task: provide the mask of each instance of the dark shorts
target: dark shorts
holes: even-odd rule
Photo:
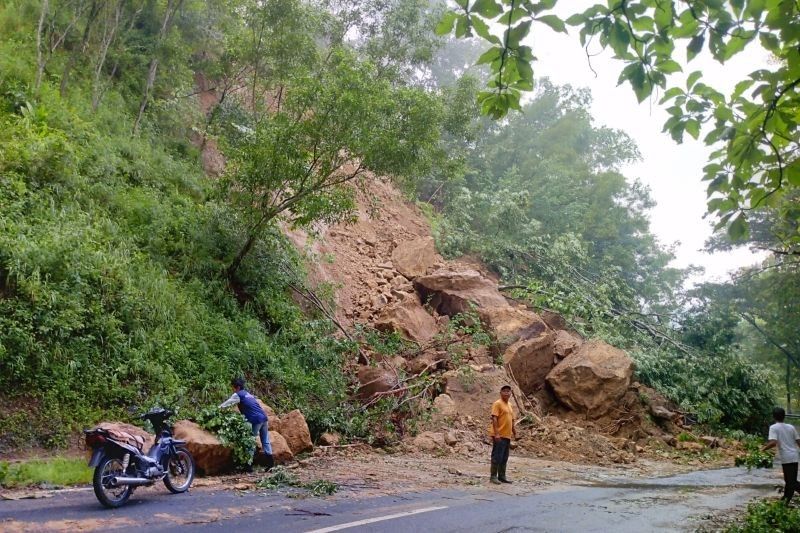
[[[500,465],[507,463],[509,456],[511,439],[502,438],[493,442],[493,445],[491,459],[492,463]]]

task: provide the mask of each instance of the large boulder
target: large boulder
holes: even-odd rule
[[[282,435],[274,431],[269,431],[269,436],[273,454],[273,458],[276,464],[284,464],[292,460],[294,456],[286,440]],[[266,464],[265,458],[261,450],[262,450],[260,439],[256,438],[257,446],[254,463],[257,465],[265,466]]]
[[[439,313],[450,316],[468,311],[473,304],[478,308],[507,307],[508,303],[498,290],[496,284],[477,271],[468,269],[455,271],[447,269],[440,269],[429,275],[414,278],[414,286],[426,302],[430,297],[430,303]]]
[[[580,337],[565,330],[559,330],[555,332],[555,336],[553,341],[554,347],[554,352],[557,357],[562,359],[577,351],[583,343],[583,341]]]
[[[552,369],[546,378],[547,383],[551,386],[558,400],[571,409],[578,412],[584,412],[593,417],[601,416],[610,410],[619,399],[623,397],[630,386],[634,368],[633,362],[624,352],[601,341],[591,341],[582,345],[578,351],[568,356]]]
[[[322,446],[338,446],[342,439],[341,435],[335,432],[325,432],[320,435],[318,443]]]
[[[522,307],[513,307],[507,304],[499,306],[478,309],[478,313],[487,329],[502,346],[507,346],[520,339],[536,338],[548,329],[544,321],[535,313]]]
[[[422,451],[431,452],[447,448],[444,435],[442,433],[426,431],[416,436],[412,442],[415,449]]]
[[[292,453],[296,455],[303,452],[312,450],[313,448],[309,429],[303,414],[298,410],[294,410],[284,415],[280,419],[280,433],[286,441]]]
[[[200,475],[213,475],[229,471],[233,465],[232,452],[231,448],[225,447],[216,436],[202,428],[197,424],[188,420],[182,420],[175,423],[173,430],[174,438],[186,441],[186,447],[192,455]]]
[[[447,394],[441,394],[434,399],[433,404],[434,411],[433,416],[434,421],[440,421],[454,417],[458,414],[456,405],[451,396]]]
[[[503,356],[504,362],[516,380],[522,392],[529,395],[535,393],[544,388],[547,376],[555,364],[555,360],[553,339],[554,335],[547,330],[535,337],[519,340],[507,348]]]
[[[501,368],[494,368],[490,371],[467,373],[456,370],[447,371],[443,375],[444,392],[452,401],[442,400],[448,404],[448,413],[454,413],[450,416],[467,417],[480,422],[480,427],[490,420],[491,405],[500,398],[500,388],[506,385],[511,385],[515,399],[510,400],[516,416],[519,416],[519,406],[517,400],[522,401],[523,396],[519,388],[509,378],[505,369]]]
[[[264,403],[261,399],[257,399],[257,401],[261,407],[263,411],[267,414],[268,420],[268,427],[269,431],[281,432],[281,425],[280,420],[275,411],[271,407]]]
[[[366,366],[361,366],[358,372],[357,376],[359,383],[358,396],[362,399],[371,399],[374,395],[394,390],[398,385],[398,375],[396,371],[379,366],[374,367]]]
[[[410,375],[418,375],[426,372],[430,373],[444,365],[443,364],[446,359],[446,352],[427,351],[406,362],[406,369]]]
[[[426,275],[428,271],[440,260],[435,250],[433,238],[428,236],[400,243],[392,252],[392,262],[395,269],[408,279],[412,280],[417,277]]]
[[[437,321],[422,306],[417,294],[407,294],[399,301],[383,307],[375,323],[375,328],[381,331],[396,332],[408,339],[421,344],[425,343],[432,339],[438,332]]]
[[[479,272],[471,269],[459,270],[440,269],[429,275],[414,279],[414,286],[423,298],[441,314],[450,316],[468,311],[474,307],[481,321],[500,344],[501,348],[507,346],[520,339],[536,337],[549,328],[547,324],[535,313],[523,307],[512,307],[500,292],[496,283]]]

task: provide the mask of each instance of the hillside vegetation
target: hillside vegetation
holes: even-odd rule
[[[542,82],[524,114],[498,124],[481,119],[473,102],[478,83],[463,71],[465,50],[437,39],[432,29],[442,10],[419,0],[372,2],[125,0],[11,0],[0,6],[0,428],[0,449],[31,445],[62,446],[75,429],[103,418],[131,419],[135,412],[160,403],[191,410],[222,400],[231,375],[245,375],[253,390],[279,408],[302,408],[314,433],[333,428],[353,437],[369,432],[368,414],[353,400],[348,365],[357,359],[355,342],[340,339],[330,319],[297,306],[292,290],[305,285],[305,257],[287,242],[280,227],[347,222],[354,215],[359,182],[386,174],[428,210],[443,254],[479,256],[531,305],[560,311],[583,333],[604,338],[632,352],[639,362],[639,376],[711,424],[756,429],[772,401],[767,374],[738,352],[738,318],[725,339],[714,339],[716,314],[689,312],[680,284],[685,273],[667,267],[671,256],[649,232],[646,213],[653,200],[640,183],[626,179],[619,168],[638,155],[634,142],[623,133],[594,125],[588,111],[588,92]],[[218,146],[228,163],[221,175],[206,173],[202,163]],[[199,80],[210,80],[213,90],[199,91]]]

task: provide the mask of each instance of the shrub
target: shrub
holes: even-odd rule
[[[792,533],[800,531],[800,510],[788,506],[780,500],[765,500],[748,505],[747,513],[742,524],[733,526],[727,529],[727,533]]]

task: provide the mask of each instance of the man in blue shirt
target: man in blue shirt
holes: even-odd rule
[[[234,392],[231,397],[219,406],[220,409],[229,407],[233,405],[238,405],[239,410],[245,418],[252,426],[252,433],[254,436],[259,435],[262,445],[262,450],[266,457],[268,471],[274,464],[268,428],[268,417],[260,405],[256,397],[244,389],[245,381],[241,378],[234,378],[231,382]]]

